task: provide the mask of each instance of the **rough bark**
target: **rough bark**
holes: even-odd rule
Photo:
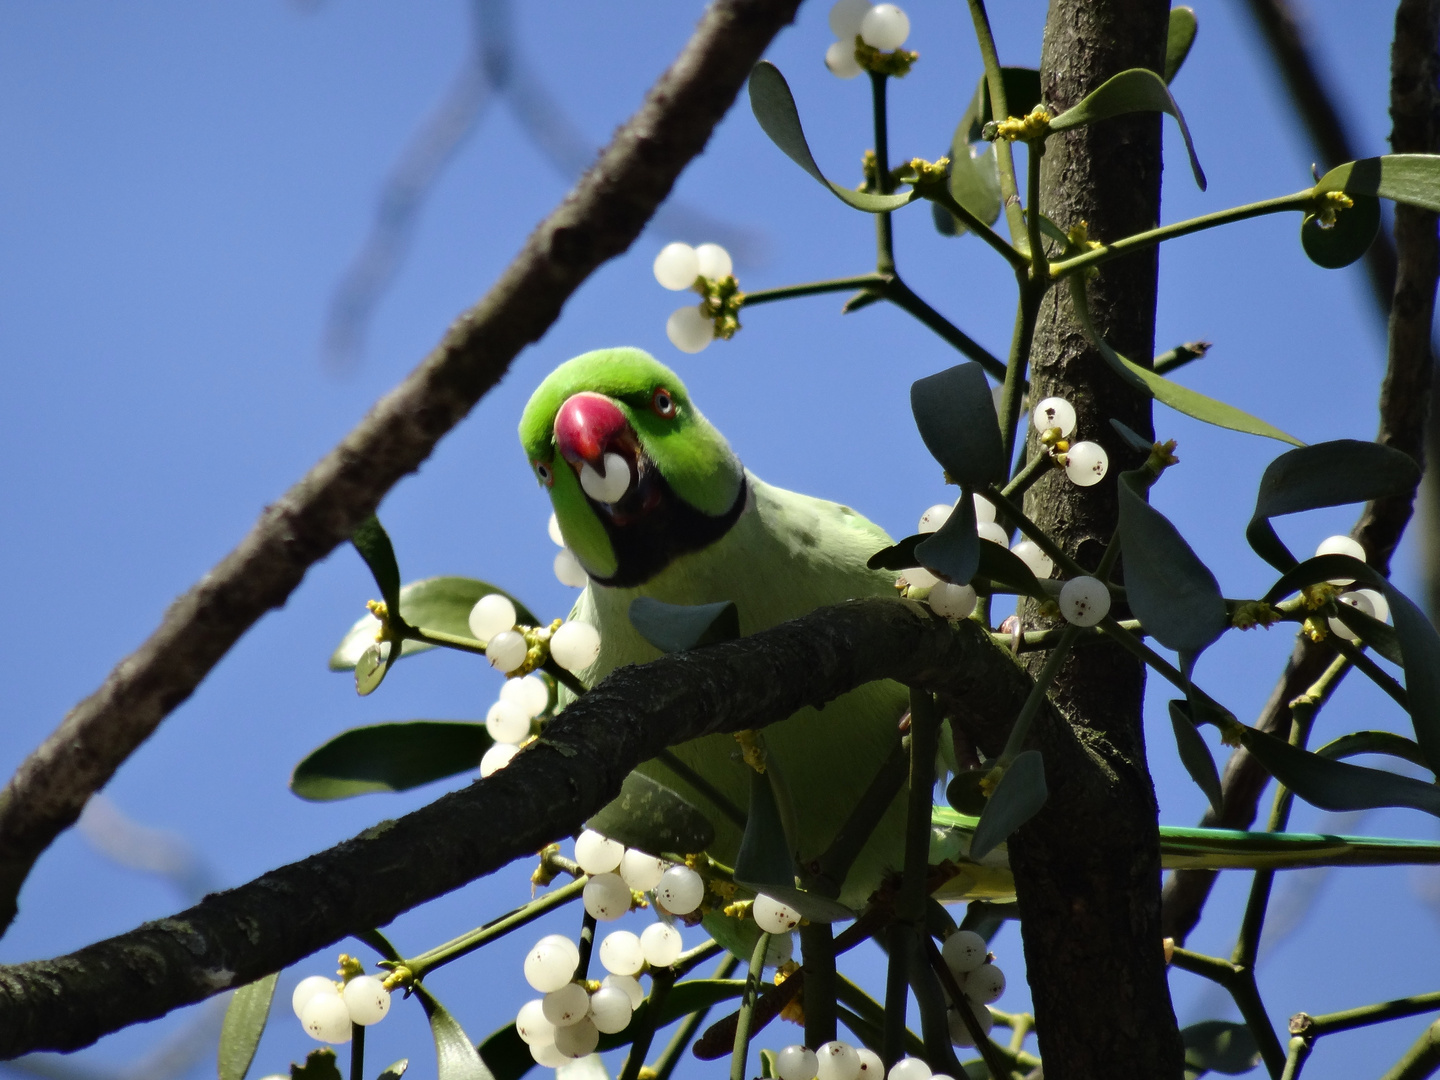
[[[385,821],[343,844],[205,900],[186,911],[57,959],[0,967],[0,1057],[82,1047],[111,1032],[253,980],[357,932],[384,925],[403,912],[569,835],[618,793],[626,774],[665,747],[702,735],[762,727],[870,681],[888,678],[962,698],[991,722],[1012,719],[1028,693],[1029,679],[976,622],[953,626],[915,603],[873,599],[834,606],[738,641],[622,668],[569,707],[505,769],[395,821]]]
[[[1432,329],[1440,256],[1435,213],[1397,205],[1395,220],[1397,266],[1390,308],[1387,366],[1380,393],[1377,441],[1399,448],[1425,467],[1428,422],[1433,386]],[[1392,149],[1397,153],[1440,153],[1440,4],[1435,0],[1404,0],[1397,8],[1391,79]],[[1289,730],[1289,702],[1316,680],[1335,655],[1330,647],[1299,637],[1283,674],[1255,725],[1285,738]],[[1255,822],[1258,803],[1270,775],[1244,748],[1233,751],[1222,776],[1223,814],[1206,813],[1201,824],[1244,829]],[[1368,504],[1350,534],[1364,546],[1369,563],[1388,575],[1391,558],[1413,513],[1413,494]],[[1212,871],[1176,871],[1164,885],[1164,932],[1182,944],[1198,921],[1216,876]]]
[[[456,321],[436,349],[339,444],[260,518],[241,544],[169,608],[160,626],[138,650],[119,663],[99,689],[77,705],[0,791],[0,932],[16,912],[16,897],[33,863],[59,833],[75,821],[88,798],[194,689],[248,628],[269,610],[283,605],[310,567],[345,540],[399,479],[418,468],[439,441],[498,382],[521,349],[540,338],[558,316],[565,301],[599,265],[626,250],[668,194],[684,166],[700,152],[774,34],[792,19],[799,0],[715,0],[687,46],[564,202],[543,222],[489,293]]]
[[[1042,1058],[1048,1080],[1116,1077],[1179,1078],[1183,1054],[1168,990],[1159,923],[1160,860],[1156,801],[1146,764],[1141,722],[1143,668],[1116,647],[1106,645],[1072,656],[1053,684],[1051,698],[1065,722],[1037,725],[1033,741],[1044,754],[1050,797],[1043,811],[1016,835],[1010,846]],[[1026,510],[1084,566],[1095,567],[1117,524],[1116,477],[1139,462],[1106,422],[1115,417],[1141,433],[1151,432],[1150,405],[1118,380],[1083,336],[1064,288],[1052,290],[1042,307],[1032,352],[1031,395],[1069,398],[1080,417],[1076,438],[1102,442],[1110,455],[1110,477],[1096,486],[1079,489],[1054,472],[1029,493]],[[1144,114],[1106,121],[1050,140],[1043,162],[1041,210],[1065,228],[1086,220],[1092,238],[1110,241],[1158,223],[1161,171],[1161,118]],[[1041,64],[1043,98],[1063,110],[1118,72],[1136,66],[1162,71],[1169,5],[1162,0],[1051,0]],[[1106,265],[1088,287],[1095,324],[1118,351],[1142,363],[1152,356],[1157,262],[1152,250]]]

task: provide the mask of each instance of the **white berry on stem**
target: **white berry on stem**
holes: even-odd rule
[[[661,249],[654,260],[653,269],[656,280],[665,288],[672,291],[678,291],[690,288],[700,275],[699,260],[695,249],[685,243],[673,242]]]

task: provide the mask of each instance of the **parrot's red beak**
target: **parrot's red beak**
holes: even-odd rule
[[[573,395],[564,402],[556,416],[554,430],[557,446],[563,458],[576,467],[586,464],[603,471],[604,455],[629,427],[626,417],[608,397],[592,392],[582,392]]]

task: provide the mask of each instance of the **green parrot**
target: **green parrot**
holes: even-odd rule
[[[591,579],[570,616],[600,629],[600,655],[579,677],[590,686],[621,665],[646,662],[661,655],[631,626],[630,602],[641,596],[679,605],[734,601],[742,634],[750,634],[847,598],[895,595],[895,574],[866,568],[868,557],[892,542],[883,530],[845,506],[771,486],[747,471],[720,433],[700,413],[675,373],[638,348],[613,348],[586,353],[558,367],[533,393],[520,420],[519,435],[534,473],[551,497],[561,534]],[[908,703],[905,687],[878,681],[847,694],[818,711],[809,707],[762,733],[768,763],[792,797],[794,854],[803,861],[821,855],[899,738],[897,726]],[[741,809],[748,805],[751,773],[731,735],[712,735],[674,748],[674,754]],[[884,815],[841,890],[840,903],[859,908],[887,870],[898,870],[903,846],[903,791]],[[732,865],[741,832],[722,816],[714,813],[717,835],[710,854]],[[657,762],[641,770],[708,810],[706,798]]]

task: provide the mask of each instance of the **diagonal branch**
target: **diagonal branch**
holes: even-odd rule
[[[435,350],[332,451],[263,514],[241,544],[171,606],[152,637],[114,669],[97,691],[77,705],[0,791],[0,929],[9,924],[15,913],[15,898],[35,860],[171,710],[185,700],[242,634],[266,612],[283,604],[311,566],[344,541],[399,479],[419,466],[442,438],[505,373],[512,359],[553,324],[566,300],[598,266],[627,249],[668,194],[682,169],[703,147],[772,37],[792,19],[799,0],[714,0],[684,50],[564,202],[542,223],[488,294],[456,321]]]
[[[1381,391],[1378,441],[1406,452],[1424,466],[1433,364],[1431,338],[1440,255],[1435,214],[1399,204],[1394,221],[1399,263],[1390,311],[1387,367]],[[1392,53],[1391,107],[1394,124],[1391,140],[1395,153],[1434,153],[1440,150],[1440,55],[1440,0],[1401,0],[1396,15],[1396,31]],[[1327,643],[1314,644],[1300,636],[1284,671],[1255,726],[1286,738],[1289,728],[1289,703],[1318,678],[1335,654]],[[1246,829],[1255,821],[1257,803],[1270,777],[1257,760],[1244,749],[1237,749],[1228,760],[1222,780],[1223,815],[1208,810],[1201,824]],[[1413,511],[1413,497],[1384,499],[1367,505],[1351,534],[1363,545],[1370,564],[1387,574],[1394,551]],[[1213,871],[1174,871],[1163,889],[1163,933],[1181,943],[1196,924],[1215,879]]]
[[[108,1033],[251,981],[350,935],[389,922],[401,913],[570,834],[619,792],[625,775],[665,747],[706,734],[762,727],[875,679],[890,678],[962,699],[992,722],[1015,716],[1031,682],[979,624],[968,620],[953,626],[910,601],[871,599],[840,604],[743,639],[620,669],[569,707],[505,769],[397,820],[385,822],[340,845],[229,891],[209,896],[193,908],[58,959],[0,967],[0,1058],[40,1049],[72,1050]]]

